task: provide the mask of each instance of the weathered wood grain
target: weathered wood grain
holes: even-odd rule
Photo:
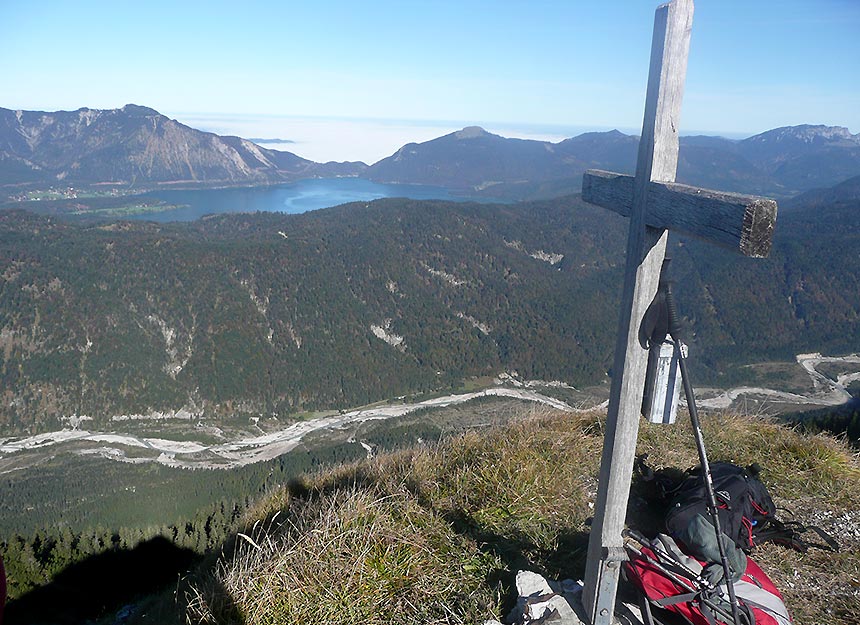
[[[762,197],[709,190],[675,183],[652,182],[647,187],[647,204],[646,225],[656,228],[668,229],[698,237],[714,244],[729,248],[751,257],[765,257],[770,253],[778,208],[774,200]],[[582,197],[585,201],[607,208],[625,216],[630,216],[633,206],[634,177],[598,170],[588,170],[583,177]]]
[[[623,548],[622,537],[634,460],[648,352],[639,345],[638,332],[646,310],[656,293],[660,270],[665,253],[667,231],[647,227],[646,219],[649,183],[653,180],[673,182],[677,167],[679,122],[693,14],[693,0],[674,0],[656,9],[644,117],[633,191],[624,283],[609,405],[594,519],[590,533],[583,600],[591,625],[608,625],[612,623]]]

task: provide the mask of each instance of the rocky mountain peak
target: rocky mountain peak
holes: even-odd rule
[[[144,117],[149,116],[160,116],[159,112],[151,108],[130,103],[123,106],[120,110],[128,116],[140,116]]]
[[[468,126],[454,133],[457,139],[472,139],[491,135],[486,130],[479,126]]]
[[[14,178],[0,170],[0,180],[5,175],[17,183],[53,184],[58,180],[76,184],[100,182],[129,184],[133,180],[142,185],[181,181],[196,184],[268,184],[305,177],[355,175],[367,166],[363,164],[317,164],[288,152],[265,149],[239,137],[221,136],[196,130],[170,119],[151,108],[130,103],[118,109],[93,109],[84,107],[74,111],[41,112],[0,110],[0,161],[15,163]]]
[[[817,143],[844,142],[854,143],[860,146],[860,134],[853,135],[848,128],[840,126],[814,125],[808,125],[789,126],[777,128],[754,136],[746,140],[752,143],[778,142],[798,142],[810,144]]]

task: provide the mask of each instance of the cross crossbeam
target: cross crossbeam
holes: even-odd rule
[[[766,257],[770,252],[777,214],[777,202],[768,198],[709,190],[680,184],[650,181],[647,189],[645,224],[653,228],[666,229],[691,235],[751,257]],[[633,206],[634,177],[600,170],[588,170],[583,177],[582,197],[585,201],[614,211],[624,216],[630,217]]]

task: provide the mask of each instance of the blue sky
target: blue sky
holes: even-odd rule
[[[228,131],[228,119],[329,118],[352,122],[373,120],[377,127],[398,119],[426,129],[472,124],[501,129],[523,128],[523,134],[563,134],[566,128],[614,128],[635,132],[641,124],[653,15],[658,2],[646,0],[491,2],[438,0],[337,2],[325,1],[164,2],[0,0],[0,107],[45,110],[117,107],[129,102],[147,105],[188,123],[217,118],[208,129]],[[811,123],[846,126],[860,133],[860,0],[697,0],[681,130],[746,136],[778,126]],[[296,128],[274,124],[254,128],[271,133]]]

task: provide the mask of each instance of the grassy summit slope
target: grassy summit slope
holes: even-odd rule
[[[180,599],[179,621],[193,623],[475,623],[505,614],[512,600],[511,583],[517,569],[528,568],[555,578],[582,577],[587,541],[586,525],[596,489],[604,416],[597,413],[567,414],[537,413],[504,427],[465,434],[434,446],[409,449],[312,476],[261,501],[242,532],[163,604],[142,605],[135,622],[167,622],[174,596]],[[860,578],[860,460],[844,443],[823,435],[803,434],[768,420],[732,415],[715,415],[704,418],[704,431],[711,459],[763,464],[763,477],[779,507],[792,510],[800,520],[817,523],[838,537],[844,548],[838,555],[813,550],[804,555],[772,544],[758,549],[754,556],[782,590],[796,623],[855,624]],[[689,425],[680,423],[673,427],[642,425],[638,452],[648,452],[654,465],[689,467],[697,459]],[[639,521],[635,490],[628,521],[635,526]]]

